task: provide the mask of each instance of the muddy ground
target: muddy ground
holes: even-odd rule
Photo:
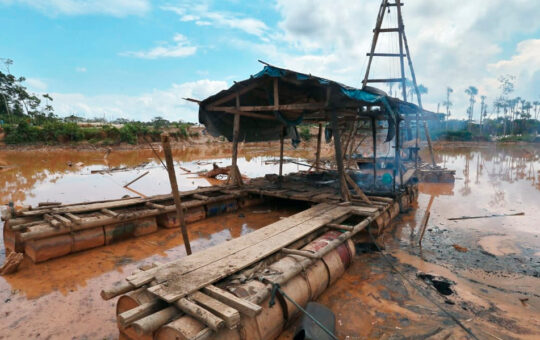
[[[357,246],[358,255],[344,276],[320,297],[319,301],[332,309],[337,319],[337,335],[341,339],[536,339],[540,337],[540,183],[540,149],[530,145],[498,146],[492,145],[456,146],[448,145],[438,148],[437,162],[457,171],[455,184],[421,185],[418,204],[406,214],[400,216],[376,243],[383,250],[379,252],[368,235],[364,235],[364,242]],[[157,233],[35,265],[25,261],[19,273],[0,278],[0,339],[42,338],[47,339],[113,339],[118,336],[114,316],[115,300],[104,302],[99,296],[100,290],[128,274],[141,264],[156,261],[165,262],[186,255],[177,230],[162,230]],[[9,186],[0,193],[2,203],[13,199],[20,206],[48,200],[77,201],[126,194],[119,184],[136,176],[140,170],[114,175],[89,175],[90,170],[107,167],[100,153],[80,153],[76,156],[60,158],[63,152],[37,156],[31,153],[8,154],[0,152],[0,159],[16,167],[0,173],[0,181]],[[296,212],[294,208],[267,207],[262,215],[240,212],[191,225],[189,229],[195,251],[243,234]],[[275,148],[260,146],[252,149],[244,147],[240,169],[253,177],[275,171],[275,165],[265,163],[276,156]],[[197,153],[177,151],[175,158],[180,165],[194,171],[210,166],[213,161],[226,162],[228,147],[216,148]],[[111,154],[108,166],[134,165],[152,158],[151,150]],[[146,180],[142,179],[135,189],[151,194],[166,190],[166,175],[158,169]],[[418,245],[418,225],[432,196],[431,216],[421,249]],[[498,214],[524,212],[524,216],[500,217],[453,221],[447,219],[454,217]],[[308,147],[297,151],[287,149],[288,157],[311,158],[313,150]],[[204,180],[179,172],[186,188],[202,184]],[[293,322],[280,339],[289,339],[296,328]],[[69,161],[80,161],[86,164],[77,170],[65,164]],[[290,163],[285,171],[304,169]],[[198,165],[196,159],[210,160]]]

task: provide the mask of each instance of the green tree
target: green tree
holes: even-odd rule
[[[469,97],[469,107],[467,111],[468,113],[468,119],[471,123],[473,119],[474,107],[476,100],[475,98],[478,93],[478,89],[474,86],[469,86],[465,91],[465,92]]]

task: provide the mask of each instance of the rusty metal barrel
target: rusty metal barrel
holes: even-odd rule
[[[202,323],[190,316],[184,315],[162,326],[154,332],[153,338],[161,340],[168,339],[190,339],[194,338],[239,340],[244,339],[265,340],[277,338],[285,328],[299,313],[298,309],[291,303],[278,293],[275,305],[269,307],[270,295],[261,304],[262,312],[253,317],[242,314],[239,325],[233,329],[222,328],[217,332],[213,332]],[[344,273],[346,269],[350,264],[355,254],[354,243],[348,240],[315,262],[304,271],[280,286],[282,290],[295,301],[304,307],[308,301],[315,299]],[[232,286],[229,290],[236,296],[251,302],[255,301],[260,292],[267,289],[267,285],[257,280],[253,280]],[[139,304],[148,303],[148,296],[140,293],[128,293],[120,298],[117,308],[117,315],[131,308],[135,308]],[[325,247],[342,233],[338,231],[330,231],[317,238],[301,249],[313,253]],[[286,273],[294,264],[303,258],[298,255],[286,255],[268,267],[269,272]],[[132,339],[142,339],[142,337],[128,328],[124,329],[119,328],[123,336]]]

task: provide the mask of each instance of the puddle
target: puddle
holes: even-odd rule
[[[515,241],[515,237],[507,235],[493,235],[483,237],[479,240],[478,244],[482,249],[490,254],[497,256],[502,256],[512,254],[516,254],[520,252],[519,248],[517,246]]]

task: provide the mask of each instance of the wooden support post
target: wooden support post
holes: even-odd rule
[[[376,190],[376,186],[377,168],[377,159],[376,161],[377,155],[377,138],[376,123],[376,119],[372,117],[371,121],[372,133],[373,153],[373,189],[374,193]]]
[[[238,149],[239,136],[240,120],[240,115],[241,114],[237,113],[234,115],[233,128],[232,163],[230,174],[228,181],[229,184],[242,185],[242,181],[239,170],[237,165]],[[237,109],[240,105],[240,98],[238,94],[236,97],[236,103]]]
[[[282,178],[283,172],[283,167],[284,149],[284,141],[285,127],[282,127],[280,134],[280,153],[279,172],[279,177]]]
[[[331,113],[331,120],[334,137],[335,157],[336,162],[338,169],[338,177],[340,181],[341,194],[343,201],[350,201],[350,196],[347,185],[345,177],[342,152],[341,140],[338,123],[337,113],[334,109]]]
[[[173,196],[176,208],[176,217],[179,222],[181,229],[183,239],[186,250],[187,255],[192,254],[189,238],[186,227],[184,216],[184,212],[181,205],[181,201],[176,178],[173,159],[172,154],[168,133],[161,133],[161,139],[163,148],[169,177]]]
[[[322,132],[322,123],[319,123],[319,126],[317,138],[317,144],[316,155],[315,166],[314,166],[316,170],[320,167],[320,156],[321,150]]]
[[[435,161],[432,145],[432,143],[428,129],[426,120],[425,122],[424,120],[423,125],[424,125],[424,129],[429,148],[431,161],[434,167],[437,165]]]

